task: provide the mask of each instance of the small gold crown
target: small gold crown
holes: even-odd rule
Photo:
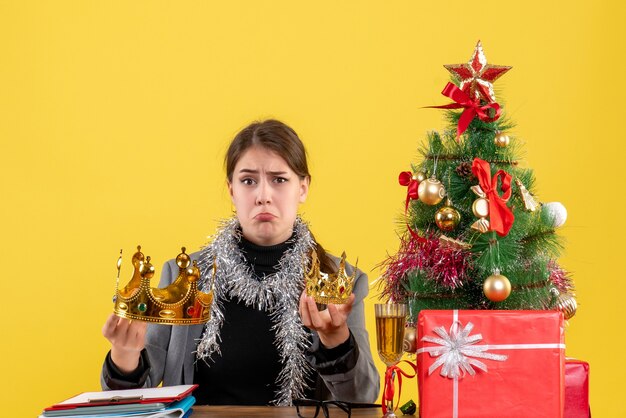
[[[197,284],[200,274],[195,261],[191,264],[191,259],[185,252],[185,246],[176,258],[176,262],[179,268],[179,273],[175,281],[163,289],[150,287],[150,279],[155,275],[155,268],[150,262],[150,257],[145,257],[138,245],[137,251],[132,258],[134,272],[130,281],[123,289],[119,289],[119,276],[122,258],[121,253],[117,263],[118,274],[114,299],[114,312],[117,316],[130,319],[169,325],[189,325],[206,323],[210,318],[210,309],[213,298],[212,290],[207,293],[197,290]]]
[[[313,251],[311,257],[311,267],[306,276],[306,290],[308,295],[313,297],[317,304],[345,304],[352,293],[354,282],[356,275],[356,266],[352,276],[347,275],[345,269],[345,263],[346,255],[343,251],[339,267],[338,272],[333,274],[328,274],[320,271],[320,262],[315,251]]]

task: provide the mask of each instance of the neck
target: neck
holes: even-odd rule
[[[265,275],[275,273],[278,269],[280,260],[286,251],[292,247],[295,239],[295,233],[287,240],[278,244],[265,246],[256,244],[248,240],[243,236],[240,242],[239,246],[247,261],[251,266],[257,276],[261,277]]]

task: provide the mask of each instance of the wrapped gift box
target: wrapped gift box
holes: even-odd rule
[[[591,417],[589,399],[589,364],[583,361],[567,358],[565,364],[565,399],[564,418],[587,418]]]
[[[417,359],[421,418],[520,417],[543,417],[558,418],[563,416],[564,400],[564,334],[562,313],[555,311],[496,311],[492,310],[472,311],[436,311],[422,310],[418,318],[418,342]]]

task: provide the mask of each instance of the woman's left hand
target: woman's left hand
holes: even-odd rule
[[[329,348],[333,348],[343,343],[349,338],[350,332],[346,322],[351,310],[356,295],[352,294],[345,304],[328,304],[326,309],[319,312],[314,298],[306,295],[306,289],[301,295],[299,305],[299,310],[303,324],[318,333],[320,340],[324,347]]]

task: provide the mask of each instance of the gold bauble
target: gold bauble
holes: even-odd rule
[[[508,146],[510,142],[510,140],[509,136],[502,132],[497,132],[494,138],[494,142],[497,147],[504,148]]]
[[[426,174],[422,172],[416,172],[412,177],[413,179],[419,181],[417,182],[421,182],[425,180],[426,178]]]
[[[403,351],[410,353],[415,353],[417,350],[417,336],[415,327],[407,326],[404,333],[403,347]]]
[[[493,274],[488,277],[485,281],[483,286],[483,290],[485,295],[490,301],[495,302],[500,302],[506,299],[510,295],[511,291],[511,285],[507,277],[503,275],[499,274]]]
[[[556,298],[556,309],[562,312],[565,320],[567,320],[572,318],[576,313],[577,309],[577,302],[573,294],[567,293],[560,293],[556,288],[552,288],[551,292]]]
[[[461,217],[459,212],[454,208],[450,206],[444,206],[437,211],[435,215],[435,221],[438,227],[443,231],[448,232],[454,230],[458,225],[460,221]]]
[[[418,194],[419,200],[428,205],[435,205],[441,202],[444,197],[445,197],[446,193],[445,189],[443,185],[439,180],[434,177],[430,178],[420,182],[418,189]]]

